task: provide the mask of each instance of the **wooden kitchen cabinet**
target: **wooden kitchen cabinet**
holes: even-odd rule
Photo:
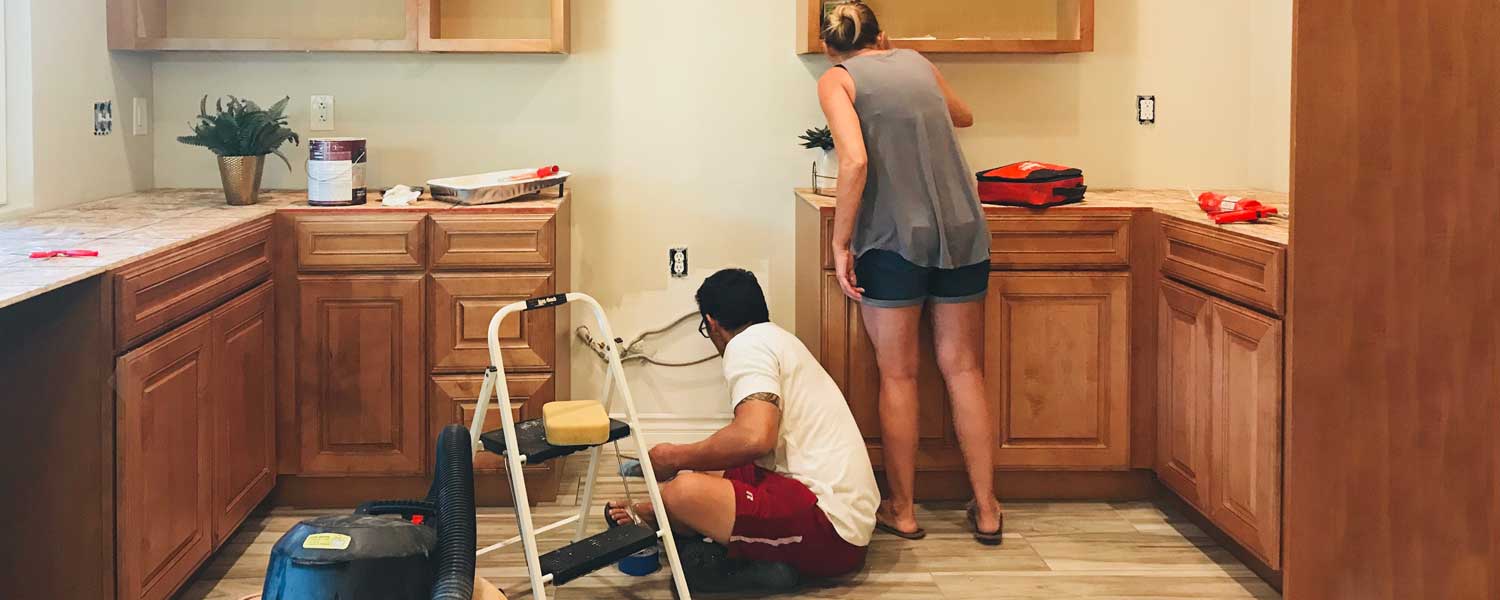
[[[1281,527],[1283,346],[1281,321],[1217,299],[1212,306],[1211,451],[1212,456],[1208,515],[1211,520],[1273,568],[1279,568]]]
[[[1029,468],[1128,468],[1130,460],[1129,295],[1130,275],[1125,273],[1001,273],[992,274],[985,319],[985,379],[998,427],[995,458],[998,466]]]
[[[425,379],[423,353],[423,277],[419,275],[342,275],[338,276],[300,276],[297,281],[301,321],[297,337],[297,397],[299,402],[301,473],[325,475],[394,474],[418,475],[426,473],[422,389]]]
[[[497,311],[510,303],[557,293],[552,273],[548,272],[434,273],[429,282],[430,296],[430,367],[439,372],[479,372],[491,365],[488,349],[488,324]],[[550,371],[555,358],[557,310],[522,312],[500,324],[499,341],[506,371]]]
[[[276,469],[274,381],[265,375],[274,371],[274,296],[271,283],[267,283],[218,308],[211,317],[211,364],[214,381],[213,408],[214,539],[216,545],[222,544],[275,486]]]
[[[1160,481],[1190,504],[1202,510],[1207,506],[1210,465],[1210,408],[1212,379],[1210,353],[1213,330],[1211,322],[1212,299],[1207,294],[1168,280],[1160,282],[1159,323],[1159,381],[1157,473]]]
[[[117,470],[117,590],[119,598],[133,600],[170,598],[214,549],[213,471],[212,366],[213,326],[207,314],[144,345],[118,359]]]

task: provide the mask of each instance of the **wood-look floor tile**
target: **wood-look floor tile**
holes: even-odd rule
[[[1183,599],[1227,600],[1276,600],[1281,596],[1263,582],[1251,576],[1245,577],[1166,572],[1068,573],[938,573],[933,576],[946,600],[989,600],[997,598],[1021,600],[1048,600],[1071,599],[1106,600]]]
[[[1233,558],[1228,551],[1209,542],[1195,542],[1187,539],[1135,532],[1131,533],[1093,533],[1028,536],[1027,540],[1051,570],[1059,571],[1126,570],[1148,571],[1159,570],[1199,570],[1237,575],[1249,573],[1248,569]]]

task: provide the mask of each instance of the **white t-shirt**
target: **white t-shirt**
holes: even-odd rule
[[[734,409],[746,398],[756,393],[770,393],[781,397],[781,423],[776,450],[756,461],[757,466],[789,477],[808,487],[818,497],[818,505],[843,539],[854,546],[868,546],[873,533],[879,493],[863,437],[840,389],[798,338],[773,323],[754,324],[734,337],[726,348],[723,362]]]

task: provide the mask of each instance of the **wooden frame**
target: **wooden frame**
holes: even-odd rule
[[[1038,40],[974,39],[954,39],[892,40],[892,45],[925,53],[957,53],[990,54],[1014,53],[1029,54],[1047,54],[1093,52],[1094,46],[1095,16],[1095,0],[1076,0],[1076,2],[1062,2],[1060,9],[1060,20],[1077,23],[1077,39]],[[821,0],[798,0],[797,53],[804,54],[823,52],[820,31],[822,21]]]
[[[404,0],[405,34],[401,39],[242,38],[167,37],[164,13],[165,0],[107,0],[108,43],[110,50],[151,51],[287,51],[310,52],[428,52],[539,53],[567,54],[570,49],[570,0],[551,0],[551,28],[549,37],[534,39],[447,39],[440,35],[438,17],[442,0]]]

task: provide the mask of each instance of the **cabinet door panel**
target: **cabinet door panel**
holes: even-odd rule
[[[833,274],[829,272],[824,276],[823,297],[825,321],[833,331],[825,332],[821,360],[844,393],[877,467],[883,462],[879,451],[881,436],[879,403],[880,377],[872,342],[866,332],[858,305],[844,296]],[[924,316],[919,341],[920,362],[918,380],[919,418],[919,444],[918,469],[954,468],[963,465],[951,424],[951,413],[945,386],[933,353],[930,319]]]
[[[267,283],[218,309],[212,314],[213,372],[215,381],[214,418],[214,528],[216,545],[221,545],[258,504],[269,494],[275,483],[275,414],[273,381],[266,375],[274,371],[274,298],[271,284]]]
[[[119,359],[118,470],[117,488],[118,582],[120,597],[132,600],[169,598],[213,550],[210,395],[211,327],[206,316],[168,333]]]
[[[985,328],[987,392],[997,407],[999,449],[995,457],[999,466],[1037,468],[1125,468],[1129,460],[1129,274],[1029,273],[999,273],[992,275]]]
[[[403,276],[299,277],[300,327],[298,334],[298,399],[301,418],[302,473],[311,475],[356,474],[415,475],[424,473],[424,452],[422,324],[423,307],[422,276]]]
[[[431,366],[433,370],[471,372],[490,367],[487,338],[489,321],[499,309],[514,302],[555,293],[554,277],[549,273],[485,273],[481,274],[436,274],[431,276],[430,335]],[[509,317],[501,325],[498,334],[506,370],[550,370],[555,358],[557,310],[543,310],[522,313]]]
[[[1276,569],[1280,563],[1282,371],[1282,322],[1221,301],[1213,302],[1213,439],[1212,448],[1213,464],[1209,516],[1222,529]]]
[[[1213,303],[1206,294],[1162,279],[1159,306],[1159,350],[1158,457],[1157,474],[1161,481],[1189,503],[1200,508],[1206,506],[1209,471],[1210,409],[1210,307]]]
[[[472,423],[483,378],[481,374],[467,375],[444,375],[432,377],[429,395],[430,429],[434,440],[447,425],[460,424],[467,427]],[[511,397],[512,415],[517,421],[541,417],[541,406],[553,400],[555,395],[554,376],[549,373],[511,374],[506,377]],[[504,458],[490,452],[482,452],[474,457],[475,473],[503,474]],[[496,400],[491,398],[482,429],[487,432],[502,428],[500,413]],[[528,474],[549,472],[558,461],[537,465],[529,465],[524,468]]]

